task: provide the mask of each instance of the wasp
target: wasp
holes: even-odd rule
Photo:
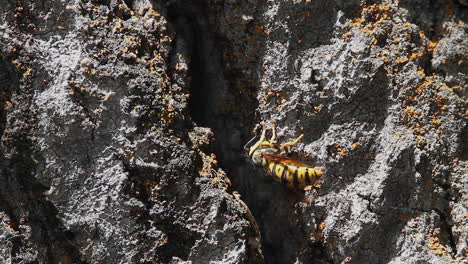
[[[244,147],[248,154],[254,164],[261,166],[277,181],[285,185],[289,188],[294,188],[303,189],[307,186],[314,185],[318,179],[322,177],[324,174],[325,169],[313,167],[302,161],[286,156],[285,156],[289,151],[289,147],[295,145],[302,139],[303,135],[301,135],[293,141],[282,144],[278,146],[276,143],[276,129],[274,123],[272,123],[272,136],[268,141],[266,138],[266,134],[267,130],[265,124],[261,122],[262,132],[259,140],[248,149],[248,145],[252,144],[257,137],[253,137]]]

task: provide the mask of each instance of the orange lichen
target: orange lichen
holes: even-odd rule
[[[423,68],[420,68],[417,72],[423,77],[427,76],[425,74],[425,72]]]
[[[430,249],[432,249],[432,252],[435,254],[443,256],[448,256],[448,254],[445,245],[442,245],[440,242],[438,237],[431,237],[427,246]]]
[[[96,74],[96,70],[95,69],[87,68],[89,67],[84,67],[82,70],[82,72],[90,75],[94,75]]]
[[[422,93],[432,82],[433,81],[429,79],[425,79],[422,84],[415,89],[415,93],[418,95],[422,94]]]
[[[404,59],[396,59],[395,62],[398,63],[404,63],[408,61],[408,59],[406,58],[402,58]]]
[[[313,110],[315,114],[320,114],[322,109],[322,106],[315,106],[314,105]]]
[[[318,227],[319,227],[320,230],[324,230],[326,226],[326,223],[325,222],[321,222]]]
[[[198,172],[200,176],[213,178],[214,176],[212,171],[215,165],[216,166],[217,164],[216,155],[212,153],[210,154],[212,155],[207,155],[203,152],[200,151],[199,153],[202,158],[203,163],[202,167],[198,169]]]
[[[357,141],[358,142],[353,143],[351,147],[351,151],[352,149],[353,151],[360,147],[361,146],[361,142]]]
[[[434,40],[430,41],[427,45],[427,47],[428,51],[432,53],[438,44],[439,42],[439,40]]]
[[[9,101],[6,101],[4,108],[4,110],[11,110],[13,108],[13,104]]]
[[[351,39],[352,35],[352,33],[350,32],[348,32],[342,35],[342,39],[347,40],[345,41],[349,41]]]
[[[403,112],[405,113],[404,119],[407,123],[408,122],[417,117],[421,115],[420,114],[415,108],[411,107],[406,107]]]
[[[417,58],[424,56],[425,53],[424,52],[420,52],[418,53],[414,53],[408,54],[408,61],[411,61],[416,59]]]
[[[24,77],[27,77],[32,75],[32,68],[26,68],[25,72],[23,74]]]
[[[392,15],[390,6],[384,5],[372,4],[374,5],[364,6],[362,9],[362,18],[355,18],[349,27],[356,27],[362,32],[366,34],[370,35],[374,34],[376,29],[381,25],[390,22]],[[378,41],[375,39],[373,45]]]
[[[344,148],[337,144],[334,144],[332,147],[332,152],[334,152],[340,155],[341,157],[345,157],[349,155],[349,152]]]

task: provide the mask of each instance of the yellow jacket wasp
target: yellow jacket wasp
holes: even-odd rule
[[[307,186],[315,184],[318,179],[324,175],[324,169],[312,167],[306,163],[302,161],[286,156],[289,146],[295,145],[304,136],[301,135],[293,141],[282,144],[278,146],[276,143],[276,135],[275,126],[272,122],[272,136],[268,141],[266,138],[266,129],[265,124],[261,123],[262,131],[260,138],[255,144],[248,148],[248,145],[252,144],[257,137],[252,138],[244,147],[254,164],[263,166],[263,167],[274,179],[290,188],[295,188],[302,189]]]

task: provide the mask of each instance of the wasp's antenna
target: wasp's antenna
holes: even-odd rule
[[[243,148],[246,150],[248,150],[248,146],[252,143],[253,143],[256,138],[258,137],[256,136],[255,136],[247,142]]]

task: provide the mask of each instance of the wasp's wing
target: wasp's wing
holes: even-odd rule
[[[262,154],[266,159],[281,163],[281,164],[290,166],[303,167],[310,167],[310,165],[306,163],[296,159],[279,155],[270,154],[266,153],[262,153]]]

